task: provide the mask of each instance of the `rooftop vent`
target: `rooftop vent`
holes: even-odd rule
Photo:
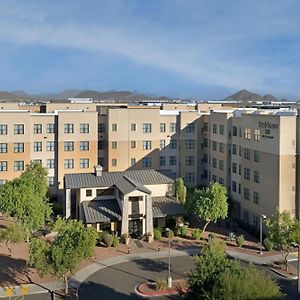
[[[95,165],[94,167],[95,171],[95,175],[98,177],[102,176],[103,167],[100,165]]]

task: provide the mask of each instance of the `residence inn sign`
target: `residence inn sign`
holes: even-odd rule
[[[278,129],[279,125],[277,124],[271,123],[267,121],[261,122],[263,121],[259,121],[258,125],[259,125],[260,128],[273,129]]]

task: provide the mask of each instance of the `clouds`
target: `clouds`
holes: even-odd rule
[[[130,64],[144,66],[144,71],[154,70],[182,78],[182,89],[185,90],[185,83],[189,82],[205,91],[205,86],[223,88],[227,90],[246,88],[256,91],[268,92],[273,91],[277,94],[284,95],[288,93],[296,95],[300,92],[296,80],[299,73],[299,22],[297,16],[298,2],[288,1],[230,1],[230,6],[223,1],[154,1],[150,3],[135,1],[59,1],[27,1],[20,6],[20,1],[5,1],[0,3],[0,42],[10,44],[21,49],[25,47],[49,47],[55,49],[55,55],[60,56],[59,51],[68,51],[72,57],[72,52],[81,51],[83,55],[95,57],[109,54],[109,59],[114,59],[114,54]],[[166,81],[172,91],[172,82]],[[126,71],[120,64],[120,71]],[[136,90],[144,88],[137,86]]]

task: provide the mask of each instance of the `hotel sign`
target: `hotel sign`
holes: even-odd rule
[[[263,121],[259,121],[258,125],[260,128],[273,129],[278,129],[279,125],[277,124],[271,123],[267,121],[261,122]]]

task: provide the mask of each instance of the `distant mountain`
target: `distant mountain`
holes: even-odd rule
[[[72,98],[76,97],[81,93],[84,91],[77,89],[68,89],[70,90],[65,90],[52,96],[51,100],[52,99],[58,99],[56,100],[65,99]]]
[[[24,101],[25,100],[29,98],[23,96],[17,95],[16,94],[5,91],[0,91],[0,100],[22,100]]]
[[[234,94],[227,97],[223,100],[229,101],[232,100],[237,101],[241,101],[245,102],[250,101],[279,101],[278,99],[273,96],[268,94],[269,95],[262,96],[258,94],[247,91],[249,90],[243,89]]]

